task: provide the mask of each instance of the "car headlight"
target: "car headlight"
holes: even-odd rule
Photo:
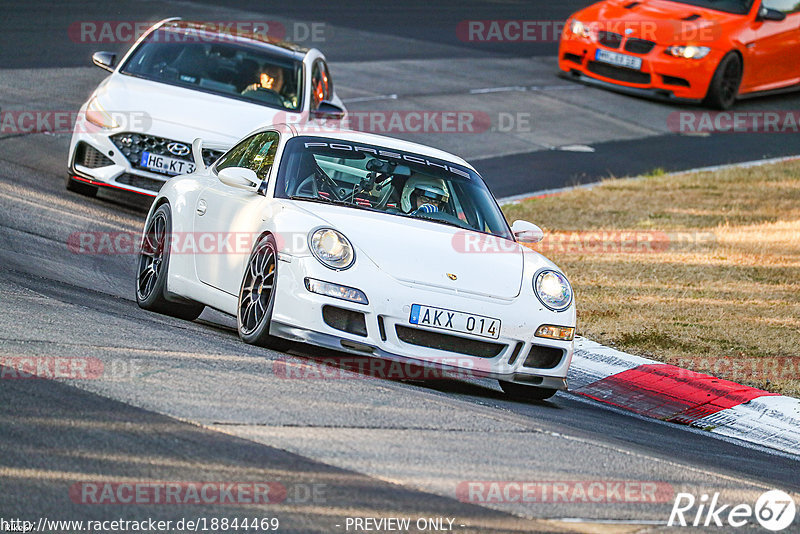
[[[533,285],[535,293],[544,306],[553,311],[563,311],[568,308],[572,301],[573,294],[571,286],[565,276],[559,272],[551,270],[543,270],[535,277]]]
[[[685,46],[674,45],[667,48],[666,50],[670,55],[687,59],[703,59],[711,50],[709,47],[689,45]]]
[[[312,253],[320,263],[329,268],[336,270],[343,270],[349,268],[355,262],[355,255],[354,250],[348,239],[344,235],[337,231],[330,228],[321,228],[312,232],[309,237],[309,245]]]
[[[88,102],[85,114],[85,119],[91,123],[106,129],[117,128],[119,126],[114,120],[102,107],[99,103],[97,97],[95,96]]]
[[[577,20],[573,20],[570,25],[570,31],[574,34],[582,37],[587,38],[591,36],[591,31],[589,26]]]

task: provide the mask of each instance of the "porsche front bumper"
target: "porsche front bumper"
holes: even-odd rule
[[[276,336],[340,351],[453,372],[461,376],[484,377],[561,390],[567,389],[566,377],[573,353],[573,343],[533,337],[540,324],[561,324],[574,327],[574,311],[552,312],[541,307],[532,292],[507,300],[432,289],[396,280],[366,261],[360,267],[338,272],[324,268],[312,257],[282,256],[278,269],[277,292],[270,333]],[[503,322],[498,339],[489,339],[464,333],[446,332],[411,324],[408,316],[413,303],[499,318]],[[354,303],[310,292],[305,287],[304,278],[315,278],[359,289],[369,297],[369,304]],[[355,319],[353,328],[348,321],[330,321],[331,313]]]

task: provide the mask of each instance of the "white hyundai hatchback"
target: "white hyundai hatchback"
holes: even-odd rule
[[[237,317],[239,336],[248,343],[280,348],[283,340],[299,341],[368,357],[449,369],[499,380],[505,392],[530,399],[544,399],[567,387],[566,378],[572,355],[576,316],[572,288],[562,271],[544,256],[522,245],[540,240],[543,232],[531,223],[516,221],[511,227],[476,170],[460,158],[429,147],[364,133],[277,125],[252,132],[207,169],[203,165],[200,139],[192,145],[198,172],[168,181],[154,201],[145,225],[137,269],[136,298],[141,308],[193,320],[208,306]]]
[[[117,188],[153,197],[171,176],[192,173],[195,169],[190,144],[197,136],[205,139],[204,162],[209,165],[245,134],[260,126],[281,122],[319,117],[341,117],[345,112],[342,102],[336,95],[324,55],[318,49],[306,49],[256,33],[222,31],[212,24],[167,19],[156,24],[145,33],[118,62],[115,53],[95,52],[92,62],[111,73],[97,88],[79,111],[70,146],[66,189],[92,196],[102,187]]]

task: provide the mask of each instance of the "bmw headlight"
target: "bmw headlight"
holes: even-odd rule
[[[312,232],[309,237],[309,245],[312,253],[318,261],[327,267],[336,270],[343,270],[349,268],[354,263],[355,257],[354,249],[349,241],[344,235],[337,231],[330,228],[321,228]]]
[[[591,31],[589,26],[577,20],[573,20],[570,25],[570,31],[574,34],[582,37],[587,38],[591,36]]]
[[[534,291],[539,299],[545,307],[554,311],[563,311],[568,308],[572,301],[573,295],[571,286],[565,276],[559,272],[551,270],[543,270],[534,278]]]
[[[687,45],[689,46],[669,46],[666,50],[670,55],[687,59],[702,59],[711,51],[710,47]]]

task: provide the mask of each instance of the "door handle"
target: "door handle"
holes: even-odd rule
[[[207,203],[206,201],[201,199],[198,203],[196,210],[196,212],[199,216],[203,216],[206,212],[207,208]]]

